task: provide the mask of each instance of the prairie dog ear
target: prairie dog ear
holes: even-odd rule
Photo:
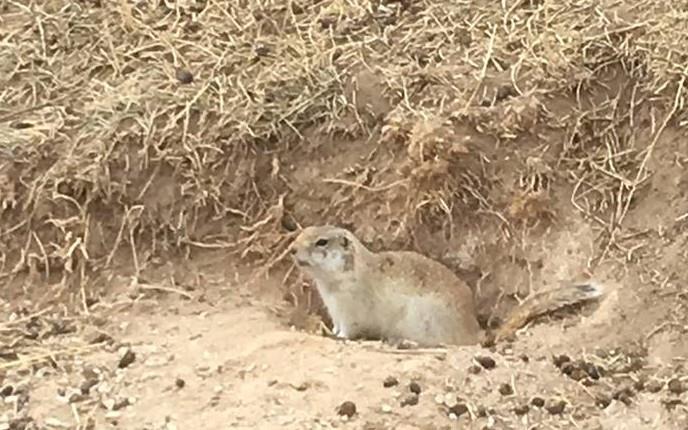
[[[345,249],[349,249],[348,248],[350,244],[350,241],[346,236],[342,236],[340,239],[341,246]]]

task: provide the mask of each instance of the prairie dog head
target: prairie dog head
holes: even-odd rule
[[[359,249],[359,242],[352,233],[345,229],[331,226],[306,227],[291,245],[291,255],[301,270],[317,279],[326,279],[340,280],[349,276],[354,272],[355,254]]]

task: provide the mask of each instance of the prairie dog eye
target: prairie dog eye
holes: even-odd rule
[[[318,247],[323,247],[327,245],[328,241],[327,239],[320,239],[316,241],[315,245]]]

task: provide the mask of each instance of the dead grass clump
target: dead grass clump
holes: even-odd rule
[[[463,209],[470,207],[475,209],[487,203],[484,196],[489,182],[482,174],[479,151],[470,147],[469,138],[459,135],[451,118],[438,116],[430,112],[424,113],[418,112],[416,117],[391,117],[382,132],[381,142],[401,146],[404,156],[398,171],[399,176],[407,179],[403,186],[389,191],[390,200],[398,200],[402,197],[402,211],[408,215],[404,223],[411,230],[416,223],[431,223],[438,219],[451,220],[458,204]]]
[[[282,256],[289,233],[289,201],[301,198],[290,187],[289,169],[281,161],[303,150],[307,129],[365,139],[373,150],[381,124],[387,131],[378,148],[390,149],[403,168],[397,174],[390,166],[362,166],[367,185],[353,187],[381,208],[380,198],[403,199],[420,223],[449,222],[458,210],[494,211],[488,176],[483,172],[484,153],[547,125],[550,95],[569,96],[575,109],[556,113],[556,125],[569,131],[562,158],[567,175],[578,184],[573,204],[603,221],[593,207],[581,202],[586,195],[616,196],[611,206],[597,202],[599,208],[615,207],[615,225],[620,223],[648,174],[646,162],[663,128],[683,110],[687,13],[671,0],[654,0],[634,5],[586,0],[571,2],[450,2],[431,0],[416,2],[370,2],[361,0],[283,3],[223,1],[174,3],[105,1],[88,3],[6,2],[0,6],[0,43],[7,54],[0,65],[0,147],[13,168],[2,219],[3,274],[27,272],[31,259],[42,262],[41,273],[73,266],[80,274],[114,263],[118,254],[129,254],[137,273],[148,265],[152,254],[161,250],[226,249],[243,256],[274,262]],[[613,67],[620,67],[633,82],[620,97],[586,106],[581,100],[583,89],[594,87]],[[618,130],[633,129],[644,106],[654,113],[653,138],[645,145],[635,137],[624,137]],[[340,190],[336,201],[319,215],[345,214],[352,201],[351,186],[338,181],[328,189]],[[374,75],[380,84],[354,96],[349,87],[350,78],[362,70]],[[494,140],[466,143],[460,134],[467,123]]]

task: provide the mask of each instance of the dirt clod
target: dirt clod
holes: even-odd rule
[[[175,386],[179,389],[181,389],[185,387],[186,383],[184,379],[178,378],[175,381]]]
[[[399,383],[398,379],[392,376],[388,376],[383,382],[383,387],[388,388],[393,387],[399,384]]]
[[[466,404],[462,403],[456,403],[458,404],[452,406],[448,408],[448,414],[452,414],[458,418],[459,417],[464,414],[468,413],[469,410]]]
[[[679,395],[686,391],[686,387],[684,383],[679,379],[677,378],[672,378],[667,384],[667,388],[671,393]]]
[[[14,387],[11,385],[6,385],[0,389],[0,397],[4,397],[11,396],[14,392]]]
[[[553,358],[553,362],[556,367],[561,369],[564,364],[569,363],[571,362],[571,358],[567,355],[561,354],[563,355],[554,356]]]
[[[400,405],[401,407],[418,405],[419,401],[419,395],[415,393],[409,393],[404,396],[403,396],[401,402],[400,400]]]
[[[663,399],[662,402],[663,406],[668,410],[671,411],[675,410],[678,406],[680,406],[684,405],[684,403],[681,399],[675,398],[671,398],[669,399]]]
[[[344,402],[338,406],[337,411],[338,415],[343,416],[345,416],[349,418],[353,417],[356,413],[357,412],[357,408],[355,403],[351,401],[346,401]]]
[[[99,383],[98,379],[92,378],[93,379],[88,379],[82,382],[80,386],[80,392],[84,395],[88,395],[90,392],[91,388],[92,388]]]
[[[118,411],[125,408],[130,405],[130,400],[127,398],[122,398],[114,403],[112,407],[113,412],[114,411]]]
[[[599,380],[601,376],[601,374],[600,370],[595,364],[588,362],[584,362],[582,367],[590,378],[594,380]]]
[[[175,72],[175,76],[177,80],[183,84],[189,84],[193,82],[194,80],[193,74],[189,71],[185,69],[178,68]]]
[[[630,385],[625,385],[615,391],[612,396],[613,399],[620,401],[627,405],[630,405],[634,396],[635,396],[635,392]]]
[[[536,407],[541,408],[545,406],[545,399],[544,399],[540,397],[533,397],[531,400],[531,404]]]
[[[470,367],[469,365],[468,372],[471,374],[478,374],[482,371],[482,367],[478,365],[471,365]]]
[[[418,395],[420,395],[422,390],[420,384],[415,381],[411,381],[413,382],[410,382],[408,388],[411,393]]]
[[[505,396],[512,395],[514,392],[513,387],[508,383],[504,383],[499,386],[498,390],[501,395]]]
[[[136,355],[134,351],[133,350],[128,348],[124,353],[119,361],[118,366],[118,367],[122,369],[127,367],[134,363],[136,359]]]
[[[496,367],[496,363],[494,359],[492,357],[486,356],[475,356],[475,361],[479,363],[483,368],[488,370],[493,369]]]
[[[563,413],[566,407],[566,401],[559,399],[550,399],[546,404],[545,408],[550,414],[554,415],[558,415]]]
[[[647,381],[644,386],[645,390],[651,393],[656,393],[660,391],[661,391],[664,386],[664,385],[661,381],[654,379]]]
[[[29,430],[34,428],[34,422],[33,418],[29,417],[23,417],[14,419],[9,422],[8,429],[11,430]]]
[[[513,409],[514,413],[519,416],[524,415],[528,413],[531,407],[527,404],[520,404],[522,405],[515,406]]]

